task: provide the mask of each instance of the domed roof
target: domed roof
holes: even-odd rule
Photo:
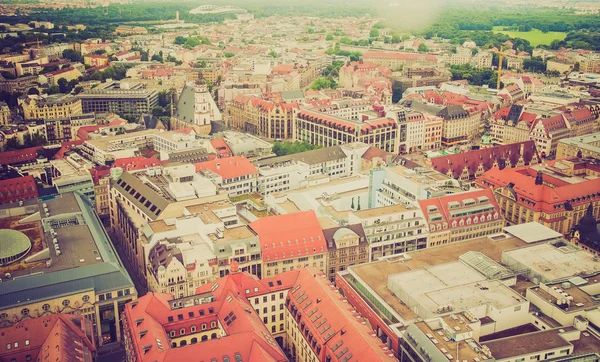
[[[0,259],[6,259],[15,258],[29,251],[31,247],[31,243],[28,237],[23,233],[19,231],[10,229],[0,229]]]
[[[354,237],[358,237],[358,235],[353,231],[347,228],[340,228],[334,233],[333,238],[335,240],[336,240],[340,239],[349,235]]]

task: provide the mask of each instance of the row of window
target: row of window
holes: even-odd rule
[[[203,322],[200,326],[201,330],[203,331],[207,330],[208,326],[208,324]],[[186,329],[182,327],[179,331],[179,336],[183,336],[186,335]],[[193,325],[190,328],[190,333],[195,333],[199,330],[197,330],[197,326]],[[212,329],[217,328],[217,323],[216,321],[212,321],[210,325],[211,330]],[[170,337],[176,337],[176,330],[171,330],[169,333]]]

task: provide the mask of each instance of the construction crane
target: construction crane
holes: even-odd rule
[[[503,44],[500,48],[499,53],[499,59],[497,77],[497,90],[500,90],[501,88],[501,76],[503,60]]]

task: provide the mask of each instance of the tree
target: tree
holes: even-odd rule
[[[174,41],[173,43],[179,45],[181,45],[185,44],[186,40],[186,38],[182,36],[177,36]]]
[[[400,43],[402,40],[401,36],[399,34],[395,33],[392,35],[391,42],[394,44]]]
[[[153,61],[163,62],[163,58],[158,54],[154,54],[151,58],[152,62]]]
[[[318,90],[330,88],[333,88],[332,83],[332,82],[329,78],[323,77],[318,77],[320,78],[315,79],[311,85],[312,90]]]
[[[471,51],[473,56],[477,54],[478,54],[479,51],[478,48],[473,48]]]
[[[292,154],[299,153],[312,150],[319,148],[319,146],[316,146],[309,143],[297,141],[291,142],[285,141],[287,142],[275,142],[273,146],[272,151],[274,153],[278,156],[290,155]]]
[[[46,142],[46,138],[41,132],[37,132],[32,134],[29,143],[28,141],[28,146],[33,147],[41,146],[45,144]]]
[[[401,100],[404,90],[400,82],[398,82],[394,81],[392,87],[392,102],[395,103],[399,102]]]
[[[226,58],[230,58],[235,56],[235,53],[228,51],[229,52],[224,52],[223,54]]]
[[[69,82],[64,78],[60,78],[57,82],[59,88],[59,92],[62,93],[67,93],[71,91],[71,89],[69,86]]]
[[[82,62],[83,57],[82,56],[80,52],[75,51],[71,49],[67,49],[63,51],[62,56],[63,58],[68,60],[72,62]]]
[[[369,37],[372,38],[378,38],[380,34],[378,29],[377,28],[373,28],[370,30]]]
[[[328,34],[325,38],[325,40],[330,41],[334,40],[334,36],[332,34]]]
[[[53,84],[48,87],[46,92],[50,95],[55,94],[60,92],[60,89],[58,85],[54,84]]]
[[[278,53],[273,50],[270,50],[268,54],[271,57],[275,58],[279,57]]]
[[[417,52],[429,52],[429,49],[425,43],[420,43],[417,50],[419,51]]]
[[[16,137],[12,137],[8,139],[7,140],[5,146],[5,151],[17,150],[21,148],[21,146],[18,142],[17,138]]]
[[[526,59],[524,59],[523,64],[523,68],[528,71],[534,72],[541,73],[545,72],[547,67],[547,62],[542,59],[542,58],[538,56],[539,57],[533,57]]]

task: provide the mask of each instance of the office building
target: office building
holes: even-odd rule
[[[112,82],[103,84],[93,89],[87,89],[77,95],[81,102],[81,106],[84,113],[114,113],[124,117],[130,117],[137,120],[142,114],[151,114],[152,110],[158,103],[158,92],[153,89],[146,89],[140,84],[130,84],[123,82]]]
[[[19,224],[26,225],[35,231],[31,250],[21,262],[9,265],[3,278],[0,290],[0,317],[5,325],[17,325],[33,318],[46,318],[58,313],[82,315],[92,322],[98,346],[121,340],[120,315],[126,303],[137,298],[135,287],[112,245],[94,210],[94,205],[82,194],[77,192],[63,194],[47,200],[38,202],[39,211],[26,217],[20,217]]]

